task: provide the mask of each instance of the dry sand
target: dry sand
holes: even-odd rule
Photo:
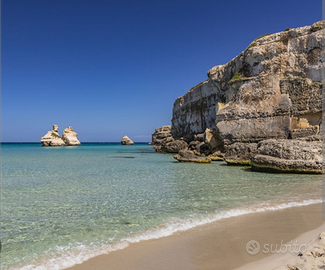
[[[112,252],[106,255],[101,255],[73,267],[70,270],[142,270],[187,270],[198,269],[203,270],[234,269],[241,266],[240,270],[271,269],[284,265],[289,260],[300,258],[295,254],[280,254],[262,253],[266,244],[275,246],[277,244],[294,242],[299,235],[298,244],[305,244],[316,237],[321,231],[325,231],[325,223],[322,219],[322,203],[312,205],[250,214],[221,220],[212,224],[197,227],[191,230],[167,237],[133,244],[122,250]],[[262,248],[257,255],[249,255],[246,250],[246,243],[251,240],[257,240]]]

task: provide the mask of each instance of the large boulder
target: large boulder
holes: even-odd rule
[[[180,150],[178,154],[174,155],[174,158],[178,160],[180,162],[186,162],[203,163],[210,163],[211,161],[209,158],[201,157],[196,156],[192,151],[187,150],[183,149],[185,150]]]
[[[226,161],[228,165],[250,165],[250,161],[253,156],[257,153],[257,143],[235,143],[230,146],[226,152],[224,156],[224,160]]]
[[[57,125],[53,125],[53,129],[52,130],[47,132],[40,140],[42,144],[42,146],[64,146],[65,144],[64,140],[61,137],[58,132],[58,127]]]
[[[271,172],[305,173],[322,173],[322,142],[309,142],[298,140],[267,140],[260,142],[257,146],[257,155],[254,156],[251,161],[252,170],[256,171]]]
[[[128,136],[124,136],[121,141],[121,144],[124,145],[134,145],[134,143]]]
[[[65,143],[65,145],[70,146],[76,146],[81,144],[79,140],[77,138],[77,133],[73,131],[73,127],[70,126],[65,129],[62,134],[62,138]]]
[[[211,154],[217,150],[223,149],[223,143],[218,135],[218,134],[215,129],[209,129],[207,128],[204,133],[203,140],[204,138],[204,143],[210,151]]]
[[[181,150],[187,149],[188,148],[188,144],[185,141],[181,140],[173,140],[161,146],[160,151],[167,153],[177,153]]]
[[[156,131],[153,133],[152,134],[152,143],[151,143],[156,151],[157,152],[162,152],[161,147],[167,143],[168,143],[174,140],[171,133],[171,127],[170,125],[168,126],[163,126],[154,130]]]

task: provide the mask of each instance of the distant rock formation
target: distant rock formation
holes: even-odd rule
[[[41,140],[42,146],[64,146],[79,145],[81,144],[79,140],[77,138],[77,133],[73,131],[73,128],[71,127],[66,128],[63,132],[62,138],[59,134],[58,131],[58,127],[57,125],[53,125],[53,130],[47,132],[47,134],[42,137]]]
[[[42,146],[64,146],[65,144],[65,143],[61,137],[58,132],[58,127],[57,125],[53,125],[53,129],[52,130],[47,132],[41,139]]]
[[[124,136],[122,139],[121,144],[124,145],[133,145],[134,143],[128,136]]]
[[[170,135],[164,137],[157,142],[156,151],[167,152],[174,141],[185,141],[188,145],[188,149],[199,155],[213,155],[218,152],[224,154],[224,159],[230,164],[248,164],[256,154],[256,146],[259,142],[270,139],[283,140],[298,140],[308,142],[321,141],[322,119],[322,94],[325,69],[325,56],[322,52],[325,48],[325,37],[322,32],[324,21],[308,26],[287,30],[278,33],[264,35],[256,39],[240,54],[226,64],[213,67],[207,73],[208,79],[191,88],[186,94],[176,99],[173,106],[173,114]],[[156,138],[162,134],[167,134],[156,128],[155,134]],[[185,145],[180,150],[185,149]]]
[[[65,145],[70,146],[76,146],[81,144],[79,140],[77,138],[77,133],[73,131],[73,127],[69,126],[71,127],[68,127],[63,131],[62,138],[65,143]]]

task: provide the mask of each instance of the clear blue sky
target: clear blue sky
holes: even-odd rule
[[[1,5],[1,141],[6,142],[37,142],[54,124],[58,124],[60,134],[66,126],[73,126],[81,142],[105,142],[120,141],[125,134],[135,141],[150,141],[155,128],[171,123],[173,102],[179,96],[183,95],[193,86],[206,79],[206,72],[213,66],[226,63],[246,48],[252,40],[263,34],[282,31],[286,29],[308,25],[321,20],[321,0],[228,1],[182,0],[165,1],[145,0],[141,1],[87,0],[2,0]]]

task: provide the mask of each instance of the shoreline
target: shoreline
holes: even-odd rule
[[[322,219],[322,203],[308,205],[246,214],[234,217],[225,218],[208,224],[198,226],[183,232],[160,238],[134,243],[130,243],[128,247],[106,254],[94,257],[82,263],[66,269],[75,270],[92,269],[96,270],[107,269],[121,269],[136,270],[157,269],[161,270],[168,269],[200,269],[204,270],[233,269],[247,270],[253,269],[255,263],[261,267],[260,263],[275,255],[275,259],[282,258],[282,254],[265,254],[261,251],[256,255],[247,254],[246,245],[249,240],[256,240],[262,247],[266,244],[273,245],[295,241],[300,235],[308,235],[301,239],[308,241],[314,239],[321,231],[325,231],[325,223]]]

